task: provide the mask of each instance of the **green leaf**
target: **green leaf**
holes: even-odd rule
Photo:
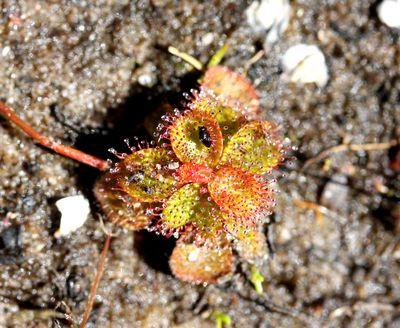
[[[232,107],[219,106],[218,110],[214,114],[217,121],[220,126],[225,141],[228,141],[239,129],[245,121],[244,117],[238,112],[231,108]]]
[[[215,319],[216,324],[216,328],[222,328],[231,327],[232,323],[232,320],[230,316],[224,313],[216,311],[216,312],[213,313],[213,315]]]
[[[209,245],[213,246],[219,240],[224,229],[223,224],[222,214],[218,206],[211,198],[208,193],[202,195],[200,199],[198,207],[196,209],[196,214],[194,217],[192,222],[193,230],[192,232],[193,236],[192,240],[194,240],[196,244],[201,245]]]
[[[261,295],[263,292],[263,288],[262,283],[264,282],[264,278],[261,274],[256,266],[252,266],[250,276],[250,280],[254,287],[257,293]]]
[[[229,48],[228,44],[226,43],[212,56],[207,65],[208,68],[216,66],[220,63],[225,55]]]
[[[203,164],[212,167],[217,164],[222,154],[223,142],[222,134],[218,123],[212,115],[202,111],[192,110],[177,119],[171,126],[169,130],[171,145],[176,155],[182,162],[187,163]]]
[[[133,198],[141,202],[155,202],[163,200],[172,194],[178,188],[178,183],[174,176],[179,163],[172,154],[165,149],[161,148],[150,148],[137,151],[128,156],[121,162],[117,164],[117,170],[119,170],[119,187]]]
[[[195,183],[188,184],[181,188],[171,196],[166,203],[161,216],[162,221],[168,228],[173,229],[178,228],[190,222],[191,228],[185,231],[185,238],[193,240],[199,244],[210,243],[215,240],[223,229],[221,215],[218,207],[212,200],[208,194],[203,192],[201,185]]]
[[[282,143],[277,135],[275,126],[269,122],[252,122],[243,126],[230,140],[225,147],[221,160],[221,164],[226,164],[256,174],[263,174],[268,172],[279,164],[282,160],[283,156],[282,147]]]
[[[162,222],[170,228],[176,228],[180,227],[184,225],[189,221],[193,220],[193,218],[197,213],[199,205],[200,191],[200,184],[187,184],[181,188],[177,191],[168,199],[162,212],[161,218]]]

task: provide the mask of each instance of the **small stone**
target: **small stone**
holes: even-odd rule
[[[400,0],[385,0],[381,2],[377,8],[377,13],[379,18],[383,23],[392,28],[400,28]]]
[[[23,260],[22,253],[22,230],[21,226],[17,225],[11,225],[0,232],[0,265],[5,264],[12,264],[19,263]]]
[[[85,276],[81,273],[77,267],[74,267],[69,275],[66,280],[66,290],[68,298],[76,302],[82,301],[85,297],[84,288],[86,287],[85,285],[86,281]]]
[[[284,78],[289,80],[290,82],[307,84],[305,83],[316,83],[319,87],[323,87],[327,84],[329,77],[328,70],[324,54],[321,51],[318,47],[314,45],[299,44],[289,48],[283,56],[281,63],[284,74]]]
[[[90,208],[88,200],[82,195],[76,195],[63,198],[59,200],[55,204],[61,214],[61,220],[59,229],[56,231],[55,236],[57,238],[67,235],[81,227],[87,219],[90,212]]]
[[[340,212],[344,212],[348,210],[349,198],[349,193],[348,180],[346,176],[338,174],[333,175],[331,181],[327,182],[322,192],[320,201],[321,205],[333,210]]]
[[[8,46],[7,46],[3,48],[1,52],[1,53],[3,57],[7,57],[10,52],[11,52],[11,48]]]
[[[201,41],[201,42],[203,46],[207,46],[211,44],[214,40],[215,36],[214,33],[210,32],[202,36]]]
[[[139,76],[138,79],[139,84],[145,87],[147,87],[149,88],[155,85],[156,81],[156,79],[154,75],[150,74],[143,74]]]
[[[3,230],[0,235],[0,248],[3,249],[13,249],[21,247],[21,242],[20,238],[21,234],[21,226],[17,225],[13,225]]]
[[[247,22],[254,31],[258,33],[263,32],[267,32],[266,41],[268,43],[273,43],[277,41],[282,33],[285,31],[288,25],[290,13],[290,6],[288,0],[263,0],[261,1],[255,1],[247,8],[246,12]]]
[[[289,229],[285,228],[282,228],[278,237],[280,242],[280,243],[284,243],[289,241],[292,237],[292,235]]]
[[[148,63],[139,68],[138,69],[135,73],[137,77],[137,81],[141,86],[149,88],[153,87],[157,82],[157,76],[156,74],[157,70],[156,66],[152,63]]]

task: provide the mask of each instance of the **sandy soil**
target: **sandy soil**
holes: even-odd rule
[[[332,154],[327,161],[316,162],[304,169],[304,162],[326,149],[347,141],[354,144],[387,142],[400,137],[400,60],[399,33],[383,25],[377,18],[375,1],[331,1],[304,0],[291,2],[292,12],[288,29],[278,42],[248,72],[260,92],[264,117],[278,123],[295,148],[280,175],[278,204],[271,229],[276,254],[261,267],[266,278],[264,296],[258,296],[246,278],[248,268],[240,265],[232,280],[218,286],[193,286],[179,281],[170,275],[167,264],[171,243],[149,234],[118,230],[119,236],[113,239],[105,272],[90,320],[90,327],[214,327],[211,312],[218,311],[230,314],[235,327],[400,327],[400,189],[399,172],[389,168],[397,149],[373,151],[348,151]],[[251,57],[263,47],[262,41],[246,24],[243,13],[249,1],[95,1],[44,1],[2,1],[0,21],[0,97],[40,131],[93,154],[107,158],[109,146],[124,150],[123,138],[144,134],[141,122],[163,100],[179,103],[181,92],[195,86],[196,76],[185,63],[165,52],[167,46],[174,45],[205,62],[213,52],[227,41],[231,47],[223,64],[240,71]],[[4,120],[0,118],[0,327],[68,327],[70,321],[56,318],[54,311],[72,314],[77,322],[81,317],[104,239],[99,223],[99,212],[91,190],[98,173],[39,147]],[[279,61],[285,50],[300,42],[318,45],[325,54],[331,79],[325,88],[308,85],[289,85],[283,81]],[[57,199],[81,192],[92,201],[92,214],[84,227],[65,238],[57,239],[53,236],[60,219],[54,204]]]

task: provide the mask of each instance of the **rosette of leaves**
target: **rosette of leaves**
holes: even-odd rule
[[[275,125],[267,121],[250,120],[258,110],[258,98],[253,86],[246,78],[225,68],[217,66],[210,69],[204,75],[200,91],[194,92],[184,111],[169,117],[162,136],[167,139],[158,147],[141,149],[127,156],[98,182],[94,192],[107,215],[117,224],[136,230],[151,227],[167,236],[174,236],[179,239],[170,259],[170,267],[175,276],[185,281],[196,283],[215,283],[221,277],[233,272],[233,246],[241,257],[250,260],[263,254],[265,250],[265,237],[260,231],[260,224],[265,221],[274,204],[274,194],[268,178],[271,171],[279,165],[283,156],[282,142],[278,136]]]

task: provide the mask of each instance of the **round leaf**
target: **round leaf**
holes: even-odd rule
[[[199,247],[193,244],[187,244],[182,242],[178,242],[170,258],[170,266],[174,275],[180,279],[185,281],[198,284],[205,283],[205,284],[217,282],[219,278],[229,274],[233,271],[233,259],[231,247],[223,247],[209,248],[205,246]]]
[[[217,164],[222,154],[223,142],[222,134],[218,124],[211,114],[198,111],[189,111],[188,113],[178,118],[170,128],[169,130],[171,145],[176,155],[182,162],[187,163],[203,164],[211,167]]]
[[[170,229],[175,229],[181,227],[186,224],[190,224],[184,232],[186,240],[194,241],[198,244],[203,244],[215,240],[223,229],[221,214],[218,207],[208,194],[206,188],[202,187],[198,184],[188,184],[181,188],[171,196],[166,203],[161,215],[162,223]]]
[[[169,228],[177,228],[182,226],[192,219],[198,209],[199,204],[200,192],[200,186],[197,184],[187,184],[174,193],[167,201],[161,215],[162,222]]]
[[[177,181],[175,178],[175,173],[178,166],[178,162],[166,149],[160,148],[150,148],[137,151],[128,156],[121,162],[117,164],[116,170],[119,171],[119,187],[133,198],[141,202],[155,202],[163,200],[173,193],[177,188]]]
[[[239,220],[253,221],[257,220],[265,216],[273,204],[273,195],[271,190],[267,189],[266,184],[262,182],[254,175],[241,170],[230,167],[223,167],[215,173],[215,177],[208,185],[209,192],[214,201],[218,204],[222,212]]]
[[[122,191],[116,189],[115,186],[116,179],[115,174],[109,173],[105,173],[96,183],[94,189],[94,193],[108,219],[109,219],[114,223],[120,226],[134,230],[140,230],[146,228],[150,222],[150,218],[146,216],[147,205],[144,203],[133,201],[131,197]]]
[[[263,174],[268,172],[282,161],[283,156],[282,143],[277,135],[275,126],[269,122],[252,122],[245,125],[230,139],[225,148],[221,160],[221,164],[227,164],[236,168],[239,168],[254,174]]]

